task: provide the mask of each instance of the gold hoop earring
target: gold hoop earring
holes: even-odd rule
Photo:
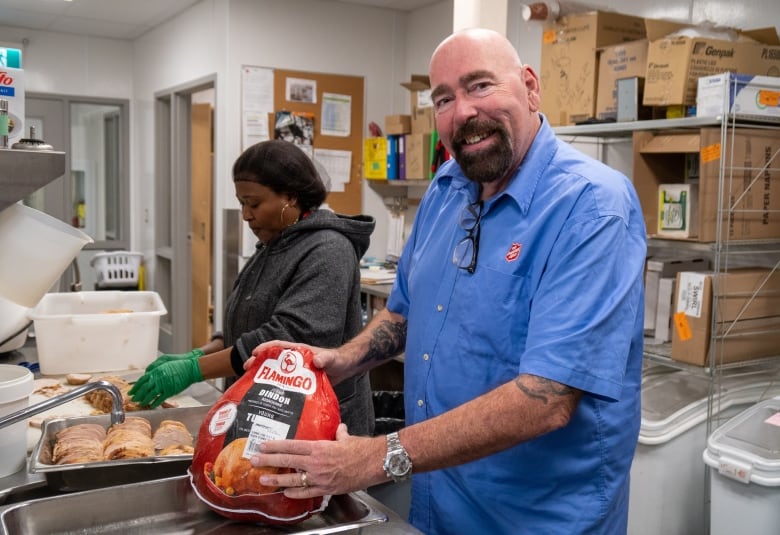
[[[284,214],[286,209],[289,208],[289,203],[285,203],[285,204],[282,208],[280,215],[280,221],[284,228],[288,228],[296,223],[296,221],[294,221],[288,224],[285,224],[284,218]]]

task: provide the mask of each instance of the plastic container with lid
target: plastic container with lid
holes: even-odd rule
[[[722,535],[738,533],[742,535],[761,535],[780,532],[780,397],[775,397],[752,406],[731,419],[710,435],[703,456],[704,463],[711,468],[711,494],[710,521],[712,535]]]
[[[26,368],[16,365],[0,364],[0,416],[7,416],[28,407],[29,396],[33,392],[34,382],[33,374]],[[27,450],[26,445],[26,436],[27,420],[12,424],[0,429],[0,478],[16,473],[25,467]]]
[[[158,355],[160,317],[168,313],[158,293],[149,291],[122,291],[112,290],[65,293],[48,293],[28,315],[35,322],[36,344],[41,375],[60,375],[79,372],[86,373],[143,369]]]
[[[686,535],[705,532],[705,489],[706,467],[701,464],[701,449],[707,442],[706,427],[709,394],[711,385],[710,378],[681,371],[671,373],[645,375],[642,387],[642,419],[637,448],[631,470],[628,532],[634,535]],[[732,378],[724,378],[720,380],[712,399],[712,428],[722,424],[741,411],[764,399],[780,395],[780,383],[768,371]]]

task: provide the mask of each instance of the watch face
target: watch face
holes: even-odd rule
[[[407,475],[411,467],[411,463],[407,456],[400,454],[396,454],[389,459],[388,468],[391,473],[396,476],[399,477]]]

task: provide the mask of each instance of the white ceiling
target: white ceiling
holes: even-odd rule
[[[0,25],[94,36],[133,40],[154,27],[183,11],[201,0],[0,0]],[[435,3],[441,0],[324,0],[409,11]]]

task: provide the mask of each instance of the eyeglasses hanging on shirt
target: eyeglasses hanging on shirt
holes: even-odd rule
[[[461,214],[459,220],[460,227],[467,232],[467,236],[460,240],[454,249],[452,262],[459,268],[465,270],[472,274],[475,272],[477,261],[479,245],[480,229],[480,223],[482,215],[483,204],[482,200],[478,202],[467,204]]]

